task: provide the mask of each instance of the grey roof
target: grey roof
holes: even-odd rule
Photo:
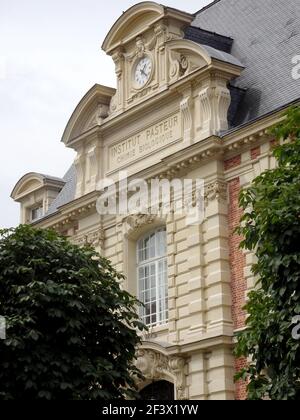
[[[233,39],[213,32],[207,31],[197,27],[193,26],[188,26],[190,27],[185,28],[185,38],[193,41],[203,45],[207,45],[217,49],[224,52],[231,53],[232,46],[233,42]]]
[[[214,58],[224,62],[229,63],[242,67],[244,67],[240,60],[233,56],[233,55],[223,51],[217,50],[217,49],[207,45],[202,45],[202,46],[206,51],[211,58]]]
[[[240,78],[235,80],[230,88],[232,100],[228,115],[230,128],[237,127],[278,109],[300,98],[300,81],[292,79],[292,57],[300,53],[300,0],[216,0],[198,12],[191,27],[186,30],[185,37],[204,46],[211,56],[224,61],[228,61],[245,67]],[[63,179],[66,183],[64,187],[47,212],[46,217],[56,212],[58,208],[74,200],[76,185],[76,171],[73,165]]]
[[[237,112],[233,125],[237,126],[255,119],[282,107],[300,98],[300,81],[292,79],[292,57],[300,53],[300,0],[218,0],[198,13],[192,25],[207,31],[214,32],[234,39],[231,54],[242,62],[245,68],[240,78],[236,79],[234,85],[247,90]]]
[[[49,208],[47,213],[45,214],[45,218],[46,217],[54,213],[58,210],[58,208],[70,202],[75,199],[76,183],[76,170],[74,165],[73,164],[63,178],[64,182],[65,180],[65,185],[57,197],[52,203]]]

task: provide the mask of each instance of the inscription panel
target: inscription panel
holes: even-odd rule
[[[110,170],[115,170],[153,153],[180,139],[182,135],[181,126],[181,121],[180,112],[165,119],[158,123],[153,125],[129,138],[121,141],[109,148],[109,166]]]

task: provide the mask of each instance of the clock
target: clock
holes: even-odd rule
[[[140,89],[146,85],[150,79],[151,78],[152,70],[153,67],[151,58],[147,56],[145,56],[136,64],[134,72],[134,83],[137,88]]]

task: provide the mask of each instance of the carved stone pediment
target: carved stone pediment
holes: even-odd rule
[[[108,115],[108,111],[111,99],[115,94],[115,89],[114,89],[96,84],[90,89],[77,106],[70,119],[67,125],[63,135],[62,141],[68,146],[76,139],[80,136],[84,134],[89,130],[94,127],[102,124],[105,119]]]
[[[151,349],[139,349],[137,355],[136,367],[137,367],[148,381],[166,380],[174,383],[176,391],[176,400],[188,400],[188,391],[186,383],[186,361],[183,357],[177,356],[170,356]]]

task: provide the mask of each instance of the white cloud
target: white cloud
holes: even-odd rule
[[[27,172],[35,171],[62,177],[74,159],[74,152],[65,148],[60,142],[63,131],[71,114],[79,101],[89,88],[96,83],[112,86],[116,84],[113,64],[111,58],[106,56],[99,48],[107,32],[121,13],[137,2],[126,0],[116,0],[110,3],[97,0],[46,0],[42,2],[38,0],[15,0],[11,2],[1,2],[0,23],[0,130],[2,147],[0,157],[0,228],[15,225],[19,222],[19,207],[8,197],[17,180]],[[180,0],[167,0],[167,5],[192,12],[199,10],[209,0],[191,0],[187,3]]]

